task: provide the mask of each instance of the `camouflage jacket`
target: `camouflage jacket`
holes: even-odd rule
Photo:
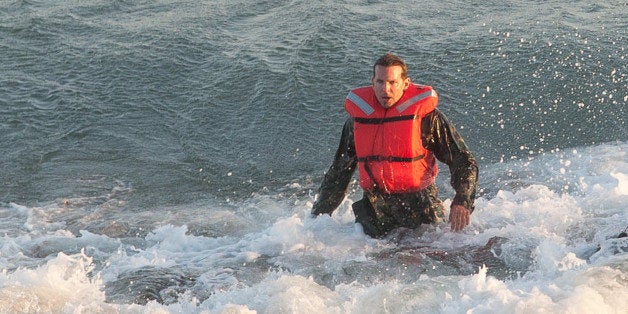
[[[421,137],[424,147],[430,151],[441,162],[448,166],[451,174],[451,184],[456,192],[452,204],[462,205],[473,212],[478,176],[478,168],[476,160],[455,128],[441,112],[437,109],[423,118],[421,128]],[[340,205],[344,198],[357,165],[357,160],[353,132],[353,121],[350,117],[344,125],[340,142],[333,163],[325,175],[319,191],[319,196],[313,207],[312,214],[316,215],[325,213],[330,214]]]

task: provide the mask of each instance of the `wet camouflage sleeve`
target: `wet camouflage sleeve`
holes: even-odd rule
[[[317,215],[325,213],[330,215],[340,204],[346,195],[347,189],[357,165],[357,161],[353,133],[353,120],[349,118],[344,125],[340,142],[333,162],[326,174],[319,190],[319,196],[313,207],[312,214]]]
[[[422,124],[422,138],[424,146],[433,153],[438,160],[448,165],[451,176],[450,182],[456,193],[452,204],[461,205],[473,211],[478,178],[478,168],[477,163],[473,155],[456,129],[440,111],[435,110],[423,119]]]

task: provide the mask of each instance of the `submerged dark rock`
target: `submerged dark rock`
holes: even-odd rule
[[[449,276],[466,276],[476,274],[480,267],[487,267],[488,274],[501,280],[518,277],[526,273],[532,264],[531,252],[533,247],[528,243],[520,243],[515,240],[502,237],[492,237],[486,244],[479,246],[465,246],[457,248],[447,249],[437,248],[425,243],[405,243],[395,247],[368,254],[365,260],[347,260],[337,265],[331,264],[312,266],[307,273],[311,274],[316,282],[332,289],[339,284],[347,284],[353,282],[358,282],[366,284],[375,284],[392,280],[402,283],[414,283],[422,274],[430,277]]]
[[[116,280],[106,284],[105,290],[107,302],[125,304],[133,303],[143,305],[153,300],[163,304],[169,304],[177,302],[178,296],[192,286],[195,281],[195,277],[176,268],[168,268],[148,266],[121,273]]]
[[[494,237],[489,239],[485,245],[481,246],[466,246],[454,249],[438,249],[425,244],[409,245],[403,245],[387,250],[382,251],[374,255],[375,260],[394,260],[401,265],[416,268],[421,268],[423,273],[429,275],[468,275],[476,273],[479,267],[487,266],[489,274],[498,278],[503,279],[516,275],[520,275],[525,272],[531,263],[530,261],[511,265],[504,260],[503,255],[503,246],[508,244],[509,239],[502,237]],[[523,259],[529,258],[530,249],[523,249]]]

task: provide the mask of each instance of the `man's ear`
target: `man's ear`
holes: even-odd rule
[[[404,87],[403,89],[404,91],[408,89],[411,83],[411,79],[408,77],[404,79]]]

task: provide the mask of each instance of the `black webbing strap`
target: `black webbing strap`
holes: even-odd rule
[[[365,194],[373,207],[379,209],[375,211],[376,217],[381,220],[382,217],[382,210],[389,212],[386,202],[380,193],[380,188],[378,184],[375,180],[371,169],[370,168],[368,163],[364,163],[364,167],[373,184],[373,190],[366,190]],[[383,191],[381,192],[385,192],[387,186],[383,186]]]
[[[388,156],[374,155],[363,157],[358,157],[358,162],[362,162],[366,163],[371,162],[379,162],[383,161],[394,162],[411,162],[423,159],[425,157],[423,154],[418,156],[412,157],[406,157]]]
[[[404,121],[409,120],[413,120],[418,118],[418,115],[408,115],[392,117],[382,118],[369,118],[355,117],[354,120],[355,122],[363,124],[381,124],[391,122]]]

